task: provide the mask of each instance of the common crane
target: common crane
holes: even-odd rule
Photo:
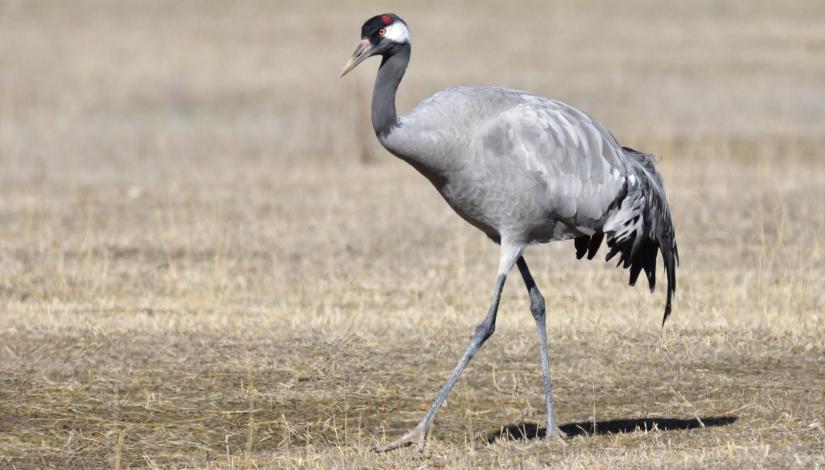
[[[547,437],[565,437],[555,422],[545,322],[545,303],[522,254],[528,244],[574,239],[577,257],[592,259],[606,235],[608,248],[607,261],[619,254],[619,264],[630,270],[629,283],[633,286],[643,269],[652,292],[654,288],[657,254],[661,251],[668,281],[663,323],[670,314],[678,254],[674,231],[662,181],[651,156],[619,144],[609,131],[584,112],[565,103],[520,91],[490,87],[462,87],[443,90],[421,102],[406,117],[396,115],[395,94],[410,59],[411,41],[407,23],[395,14],[388,13],[372,17],[362,25],[361,41],[341,72],[342,77],[370,56],[380,55],[382,59],[374,86],[371,108],[372,125],[379,141],[388,151],[405,161],[427,178],[456,213],[500,245],[498,274],[489,308],[461,359],[419,423],[410,432],[375,451],[385,451],[413,444],[422,451],[434,417],[462,372],[495,329],[497,309],[505,280],[514,265],[518,267],[530,297],[530,308],[538,333],[547,417]]]

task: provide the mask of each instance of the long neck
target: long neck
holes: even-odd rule
[[[398,118],[395,105],[396,92],[410,59],[410,47],[408,43],[401,47],[394,54],[383,57],[377,76],[374,87],[371,107],[373,128],[379,139],[386,136],[398,123]]]

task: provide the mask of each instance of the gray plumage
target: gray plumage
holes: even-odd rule
[[[670,315],[678,256],[674,231],[661,178],[656,171],[651,156],[620,145],[611,133],[587,114],[567,104],[520,91],[489,87],[465,87],[446,89],[421,102],[408,115],[397,117],[394,96],[410,58],[410,43],[406,23],[395,15],[387,14],[369,19],[362,29],[362,42],[345,69],[344,74],[371,54],[383,56],[373,91],[372,121],[378,139],[384,147],[426,176],[453,210],[501,246],[498,279],[487,318],[477,330],[472,343],[428,413],[411,433],[381,449],[386,450],[413,443],[422,447],[432,419],[465,366],[493,331],[498,302],[505,278],[514,265],[518,265],[531,299],[531,311],[536,321],[540,341],[548,416],[548,435],[563,435],[554,422],[544,321],[544,302],[521,254],[528,244],[575,239],[576,256],[592,258],[605,238],[609,249],[607,260],[619,254],[619,264],[630,271],[631,286],[643,270],[653,291],[658,251],[662,252],[668,283],[664,320]]]
[[[596,234],[607,234],[611,250],[608,259],[620,252],[623,267],[631,267],[631,285],[641,269],[645,270],[652,288],[655,284],[655,262],[658,248],[662,246],[670,284],[664,318],[670,313],[670,294],[675,287],[675,269],[676,245],[663,186],[650,156],[619,145],[611,133],[585,113],[564,103],[523,92],[491,87],[467,87],[444,90],[424,101],[385,133],[376,128],[380,142],[392,153],[408,162],[426,176],[455,211],[498,243],[502,237],[525,244],[580,238],[589,240]],[[650,251],[653,243],[657,250]]]

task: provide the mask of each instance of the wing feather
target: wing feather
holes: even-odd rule
[[[485,142],[485,151],[498,153],[500,158],[509,158],[526,170],[539,172],[546,183],[548,203],[553,205],[559,216],[574,224],[587,227],[604,220],[612,203],[622,190],[627,169],[621,156],[621,147],[609,132],[586,114],[561,102],[521,93],[512,101],[512,105],[490,116],[481,128],[481,142]]]

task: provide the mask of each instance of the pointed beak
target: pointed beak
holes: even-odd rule
[[[352,56],[345,64],[339,77],[342,77],[348,73],[360,63],[371,55],[372,49],[371,43],[366,39],[362,39],[359,43],[352,55]]]

